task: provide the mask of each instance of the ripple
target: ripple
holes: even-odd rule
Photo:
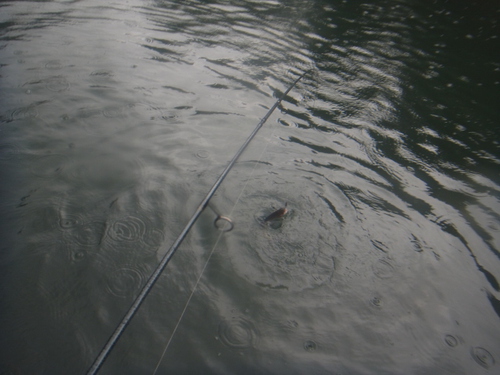
[[[325,253],[321,248],[324,248],[324,244],[317,243],[304,247],[300,241],[280,241],[275,243],[271,242],[265,247],[260,247],[256,249],[258,255],[265,264],[272,266],[274,273],[273,278],[277,278],[276,283],[271,282],[268,286],[284,287],[294,290],[319,286],[331,278],[334,268],[334,262],[333,258]],[[262,286],[267,286],[263,278]]]
[[[68,259],[72,263],[82,262],[90,256],[88,255],[95,256],[99,249],[98,247],[100,243],[100,233],[98,232],[99,228],[94,228],[89,225],[84,225],[63,234],[64,243],[64,247],[67,252]]]
[[[238,349],[245,349],[254,346],[257,336],[257,332],[252,323],[242,318],[232,318],[234,319],[222,321],[219,326],[219,336],[223,344],[231,348]]]
[[[477,363],[484,368],[488,369],[494,366],[495,362],[495,360],[491,353],[490,353],[485,349],[481,347],[473,347],[470,352],[472,357],[475,361]]]
[[[316,350],[317,349],[317,345],[314,341],[310,340],[308,340],[304,342],[304,349],[309,352],[312,352]]]
[[[110,106],[101,111],[103,115],[108,118],[126,118],[128,113],[129,107],[130,106]]]
[[[149,229],[143,239],[146,244],[151,247],[154,248],[160,247],[164,240],[164,232],[156,228],[152,228],[154,229]]]
[[[105,223],[97,221],[95,222],[90,222],[82,225],[78,225],[74,227],[71,231],[66,232],[65,239],[69,240],[74,243],[83,246],[89,246],[94,247],[100,244],[104,231]]]
[[[380,297],[373,297],[370,301],[371,304],[376,307],[380,307],[382,305],[382,301]]]
[[[56,76],[54,77],[50,77],[44,80],[46,88],[54,92],[62,92],[68,90],[70,87],[70,83],[67,81],[65,77],[60,76]]]
[[[209,152],[206,150],[198,150],[196,154],[197,157],[203,159],[207,158],[209,156]]]
[[[74,229],[91,223],[99,223],[101,230],[104,223],[98,216],[89,215],[89,203],[85,204],[77,201],[77,198],[70,196],[63,196],[57,205],[58,207],[58,224],[60,229],[69,233]]]
[[[11,114],[11,119],[14,120],[21,120],[30,118],[34,118],[38,117],[38,112],[34,106],[28,106],[24,107],[21,107],[14,110]]]
[[[156,254],[164,239],[164,232],[153,225],[147,218],[143,218],[136,216],[128,215],[114,221],[108,228],[106,235],[109,239],[107,242],[113,249],[123,251],[133,251],[134,254],[139,255],[150,256]]]
[[[122,219],[115,221],[108,231],[108,235],[115,241],[123,241],[134,242],[138,241],[143,238],[146,232],[146,224],[143,220],[138,217],[134,216],[129,216]]]
[[[84,249],[78,248],[74,248],[76,249],[71,249],[69,252],[69,259],[71,263],[79,262],[83,260],[87,257],[88,252]]]
[[[45,64],[45,68],[48,69],[54,70],[58,70],[62,68],[62,64],[58,61],[56,60],[52,60],[54,61],[49,61]]]
[[[458,344],[458,339],[452,335],[449,335],[449,334],[445,336],[444,340],[447,345],[451,347],[456,347]]]
[[[335,224],[329,211],[321,210],[311,210],[310,207],[318,207],[325,202],[313,194],[309,196],[303,195],[293,200],[283,197],[276,197],[276,187],[265,195],[265,190],[261,188],[264,192],[248,196],[242,199],[241,203],[244,207],[241,212],[248,212],[247,216],[239,217],[235,224],[236,235],[228,238],[228,245],[232,248],[239,249],[237,257],[231,257],[235,270],[259,287],[280,290],[299,291],[318,287],[330,281],[334,274],[335,266],[335,254],[343,249],[336,236],[340,228],[336,226],[326,225],[331,223]],[[262,219],[287,201],[289,211],[284,218],[273,223],[263,223]],[[303,229],[310,226],[314,226],[314,235],[307,235]],[[303,191],[311,191],[305,187]],[[296,190],[301,191],[300,185]]]
[[[382,279],[387,279],[393,277],[394,271],[394,267],[387,260],[379,259],[372,267],[374,274],[378,277]]]
[[[425,247],[424,243],[420,240],[413,234],[411,234],[410,239],[411,242],[413,246],[413,250],[416,252],[423,252]]]
[[[113,76],[113,72],[111,70],[107,70],[104,69],[100,70],[96,70],[90,73],[90,76],[99,77],[111,77]]]
[[[82,220],[80,216],[75,214],[60,213],[59,224],[59,226],[63,229],[71,229],[76,227],[81,224],[81,220]]]
[[[78,109],[75,114],[75,117],[80,119],[87,120],[91,119],[94,120],[102,114],[102,110],[100,108],[96,107],[85,107]]]
[[[123,298],[136,294],[136,293],[143,284],[144,279],[144,275],[140,271],[136,269],[124,267],[116,270],[110,273],[107,278],[106,286],[108,292],[118,297]]]

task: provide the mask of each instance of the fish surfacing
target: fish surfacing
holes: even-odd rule
[[[264,220],[264,222],[266,222],[278,219],[283,217],[288,211],[286,207],[287,207],[287,203],[286,202],[284,207],[279,209],[267,216]]]

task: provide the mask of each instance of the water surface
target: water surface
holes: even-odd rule
[[[274,113],[222,185],[190,233],[103,366],[102,374],[479,374],[496,372],[500,358],[499,324],[500,310],[500,201],[498,114],[499,81],[498,7],[487,2],[353,1],[152,1],[106,2],[84,1],[1,2],[0,43],[0,194],[0,294],[0,371],[4,374],[83,374],[88,369],[141,288],[234,153],[275,101],[302,71],[311,70]],[[225,233],[214,226],[215,211],[232,218],[234,230]],[[281,221],[263,225],[262,219],[286,203],[290,211]]]

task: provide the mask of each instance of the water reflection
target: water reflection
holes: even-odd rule
[[[499,68],[490,51],[498,50],[496,13],[485,4],[395,2],[267,1],[206,2],[166,0],[107,5],[90,1],[29,3],[5,2],[0,46],[2,86],[0,118],[1,253],[2,297],[0,370],[15,373],[81,373],[89,366],[141,287],[229,159],[262,116],[299,73],[313,69],[280,106],[216,194],[212,203],[235,227],[230,232],[216,230],[213,211],[205,212],[104,366],[103,373],[152,373],[158,364],[158,373],[368,373],[472,373],[497,367],[499,302],[499,204],[497,111]],[[290,213],[277,224],[263,226],[260,219],[287,201]]]

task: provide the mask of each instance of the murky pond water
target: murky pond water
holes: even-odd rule
[[[483,374],[497,372],[500,356],[500,200],[498,110],[500,80],[498,8],[491,3],[396,0],[368,2],[328,1],[61,1],[2,1],[0,17],[0,286],[0,373],[5,374],[82,374],[87,371],[145,283],[232,156],[276,100],[301,72],[311,70],[274,112],[218,190],[102,366],[101,374]],[[262,219],[287,203],[288,212],[283,218],[267,223]],[[214,222],[217,212],[230,218],[234,228],[223,232],[225,223]]]

